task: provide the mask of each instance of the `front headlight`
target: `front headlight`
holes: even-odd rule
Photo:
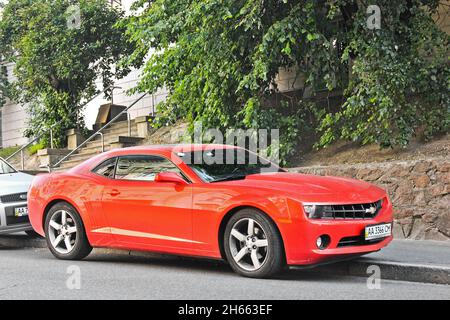
[[[304,205],[304,210],[308,217],[308,218],[313,219],[333,218],[333,211],[331,206],[327,205]]]

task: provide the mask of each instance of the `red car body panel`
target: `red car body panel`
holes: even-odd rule
[[[44,235],[44,222],[46,212],[52,204],[58,201],[65,201],[74,206],[82,218],[89,242],[95,247],[110,247],[217,258],[222,258],[219,235],[225,218],[241,207],[254,207],[268,215],[279,229],[284,245],[287,264],[292,265],[308,265],[321,263],[330,260],[377,251],[392,241],[392,235],[377,243],[357,246],[336,247],[341,238],[361,235],[366,225],[392,222],[392,205],[384,191],[376,186],[357,180],[334,177],[324,177],[291,173],[277,173],[253,175],[241,180],[211,183],[205,183],[180,159],[175,155],[173,151],[194,151],[206,148],[234,148],[229,146],[215,145],[189,145],[176,147],[168,146],[131,148],[116,150],[101,154],[66,172],[37,176],[33,182],[28,197],[31,224],[38,234]],[[90,171],[106,159],[125,155],[158,155],[172,160],[192,183],[184,185],[168,182],[140,182],[108,179],[95,174]],[[369,203],[383,199],[383,207],[374,219],[313,220],[307,217],[302,206],[307,203],[338,204]],[[330,245],[322,251],[316,247],[316,238],[327,233],[331,239]]]

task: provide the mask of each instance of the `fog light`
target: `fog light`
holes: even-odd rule
[[[322,246],[322,237],[318,237],[316,241],[316,244],[318,248],[321,248]]]
[[[322,250],[329,246],[330,241],[330,237],[327,235],[320,235],[316,240],[316,244],[318,248]]]

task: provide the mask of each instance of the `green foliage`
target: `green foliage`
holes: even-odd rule
[[[8,95],[8,84],[7,71],[6,66],[2,65],[0,59],[0,108],[6,103],[6,99]]]
[[[114,62],[119,60],[124,53],[130,53],[132,48],[123,37],[123,29],[113,27],[123,14],[107,4],[106,0],[82,0],[78,1],[64,0],[10,0],[5,6],[0,24],[0,53],[8,60],[16,63],[14,72],[17,78],[11,95],[17,102],[27,104],[31,119],[28,136],[36,135],[42,129],[54,125],[55,146],[60,147],[64,145],[65,137],[65,130],[75,127],[83,127],[83,120],[76,110],[80,103],[93,95],[96,90],[95,80],[100,77],[105,88],[111,86],[114,76],[120,78],[128,72],[127,68],[114,70]],[[79,7],[81,22],[80,27],[68,27],[68,20],[72,20],[69,6],[75,4]],[[48,136],[43,141],[48,144]]]
[[[205,125],[222,129],[229,128],[290,128],[291,132],[296,132],[299,120],[294,113],[288,113],[286,118],[280,116],[280,109],[266,105],[266,101],[273,92],[272,86],[279,67],[299,65],[306,58],[301,54],[305,50],[316,51],[324,44],[315,40],[321,21],[320,17],[312,14],[315,1],[308,1],[308,10],[304,12],[302,3],[277,3],[277,10],[268,10],[265,4],[252,1],[160,1],[153,1],[141,16],[128,18],[128,36],[136,43],[138,49],[125,61],[130,65],[139,66],[148,52],[152,48],[156,51],[146,63],[143,75],[138,89],[144,91],[154,91],[164,86],[171,90],[167,100],[158,106],[158,120],[161,125],[183,116],[191,121],[202,121]],[[335,67],[331,60],[332,53],[325,51],[318,57],[317,65],[309,66],[315,70],[310,79],[312,83],[319,82],[324,70]],[[286,144],[292,143],[293,133],[287,133]],[[136,7],[143,5],[147,1],[137,1]],[[268,6],[276,5],[273,1]],[[300,43],[296,39],[304,39]]]
[[[120,23],[127,28],[127,34],[137,49],[123,61],[126,66],[144,66],[142,79],[136,90],[153,92],[164,86],[170,91],[168,99],[159,105],[157,123],[164,124],[183,118],[193,121],[203,121],[204,127],[231,128],[281,128],[282,157],[292,154],[299,136],[305,137],[311,128],[317,128],[322,136],[318,146],[324,146],[339,138],[355,140],[365,143],[377,142],[384,146],[406,144],[419,126],[427,137],[449,129],[449,124],[449,73],[447,57],[448,36],[437,29],[430,16],[437,6],[437,0],[376,1],[381,8],[382,26],[381,30],[368,30],[366,8],[360,1],[342,0],[317,1],[313,0],[197,0],[137,0],[134,7],[140,12]],[[296,68],[314,94],[325,87],[329,90],[341,89],[345,92],[346,102],[337,112],[326,112],[318,105],[301,103],[295,108],[285,108],[271,102],[277,93],[276,77],[281,68]],[[321,125],[314,120],[305,126],[305,113],[308,109],[312,115],[321,116]],[[149,59],[145,59],[149,52],[153,53]]]
[[[339,112],[327,115],[322,123],[321,129],[323,133],[319,145],[327,145],[339,137],[364,143],[378,143],[383,147],[406,146],[419,129],[426,140],[437,133],[449,131],[450,125],[450,97],[449,93],[450,77],[450,69],[448,63],[448,35],[439,30],[427,11],[422,8],[420,1],[411,1],[409,7],[405,3],[399,6],[397,2],[384,1],[382,8],[382,28],[378,30],[370,30],[365,27],[366,15],[359,13],[354,16],[352,22],[354,27],[351,33],[346,35],[349,43],[341,59],[349,60],[350,53],[355,56],[351,80],[345,92],[347,99]]]

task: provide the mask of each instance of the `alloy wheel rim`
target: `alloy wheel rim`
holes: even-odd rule
[[[63,254],[67,254],[71,252],[74,248],[77,236],[77,228],[75,220],[72,215],[68,211],[64,210],[59,210],[54,213],[51,218],[49,222],[49,239],[52,246],[58,253]]]
[[[236,222],[232,228],[229,243],[231,254],[234,260],[239,267],[247,271],[255,271],[261,268],[265,264],[268,257],[269,248],[267,236],[265,231],[259,223],[253,219],[249,218],[245,218]]]

